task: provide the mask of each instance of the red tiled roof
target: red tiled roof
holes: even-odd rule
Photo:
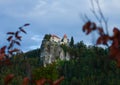
[[[61,39],[59,37],[55,35],[50,35],[53,37],[57,37],[55,38]]]
[[[68,35],[64,34],[64,38],[67,38],[67,36]]]

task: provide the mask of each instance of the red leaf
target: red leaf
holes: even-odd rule
[[[91,24],[91,22],[89,21],[84,25],[83,26],[83,32],[84,32],[89,29],[89,28]]]
[[[110,48],[110,57],[115,59],[115,58],[118,54],[119,53],[119,49],[115,47],[114,46],[113,44]]]
[[[26,34],[26,31],[20,27],[20,29],[19,27],[20,31]]]
[[[7,46],[3,46],[0,50],[0,54],[4,53],[5,55],[5,50]]]
[[[97,44],[102,44],[102,37],[100,36],[97,40],[96,44],[99,45]]]
[[[103,28],[99,27],[97,28],[100,35],[104,35],[104,33]]]
[[[8,32],[7,34],[11,34],[14,35],[16,33],[12,32]]]
[[[21,41],[22,36],[16,36],[17,39]]]
[[[10,53],[21,51],[20,50],[16,48],[12,50],[9,50]]]
[[[108,39],[109,41],[109,36],[108,35],[104,35],[103,38],[103,44],[106,45],[107,45]]]
[[[10,52],[8,53],[12,55],[14,52],[17,52],[21,50],[15,48],[15,49],[7,51]]]
[[[64,79],[63,75],[62,77],[61,77],[55,81],[54,80],[53,85],[60,85],[60,84]]]
[[[107,45],[108,39],[109,41],[109,36],[107,35],[101,35],[98,39],[96,43],[97,44],[102,44]]]
[[[37,80],[35,81],[36,85],[44,85],[46,81],[46,80],[47,79],[43,78],[39,80]]]
[[[97,28],[95,23],[93,21],[93,23],[89,21],[83,26],[83,32],[86,32],[87,35],[94,30],[98,29]]]
[[[92,30],[96,30],[97,28],[95,23],[92,23]]]
[[[21,45],[20,42],[16,41],[13,42],[20,46]]]
[[[25,24],[23,25],[25,26],[29,26],[31,24],[27,23]]]
[[[114,33],[114,37],[117,37],[120,33],[119,29],[115,27],[114,27],[113,31]]]
[[[6,39],[10,42],[12,40],[13,36],[10,36]]]
[[[16,31],[15,34],[16,39],[20,31]]]
[[[14,74],[11,74],[7,75],[4,79],[4,84],[7,85],[13,80],[14,76]]]
[[[29,78],[27,77],[26,76],[23,80],[22,85],[29,85]]]
[[[5,65],[11,65],[12,64],[10,60],[11,59],[5,59],[5,63],[4,61]]]
[[[115,59],[117,63],[117,67],[119,67],[120,69],[120,53],[118,53],[115,58]]]
[[[4,59],[5,58],[5,54],[3,53],[1,54],[0,55],[0,61]]]
[[[119,42],[117,38],[114,38],[113,41],[112,45],[117,48],[119,48]]]
[[[88,29],[86,33],[87,35],[91,32],[93,31],[90,29]]]
[[[12,41],[8,47],[8,49],[12,48],[14,43],[14,41]]]

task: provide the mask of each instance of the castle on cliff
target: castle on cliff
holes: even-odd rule
[[[51,35],[50,40],[50,41],[55,42],[61,44],[67,44],[65,45],[69,44],[69,39],[68,39],[66,34],[65,33],[62,39],[55,35]]]
[[[49,34],[47,38],[50,40],[44,39],[43,40],[41,46],[41,52],[40,56],[42,64],[45,66],[47,65],[45,64],[49,64],[53,62],[57,62],[55,61],[59,59],[62,60],[70,60],[70,56],[69,52],[64,52],[63,48],[61,47],[62,43],[63,45],[67,45],[68,47],[69,43],[69,39],[68,39],[66,34],[62,37],[64,38],[59,38],[59,37],[55,35],[51,35],[51,33],[49,37]]]

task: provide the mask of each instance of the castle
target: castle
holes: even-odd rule
[[[66,45],[69,43],[69,39],[68,39],[66,34],[65,33],[62,39],[55,35],[51,35],[50,40],[50,41],[55,42],[61,44],[66,44]]]
[[[62,39],[55,35],[51,35],[50,33],[49,40],[47,40],[43,39],[41,46],[41,55],[40,53],[41,62],[43,62],[43,65],[46,66],[46,64],[49,64],[56,61],[57,59],[64,60],[70,60],[70,54],[68,52],[64,52],[63,48],[61,47],[62,43],[64,45],[69,45],[69,39],[68,39],[66,34],[64,35]]]

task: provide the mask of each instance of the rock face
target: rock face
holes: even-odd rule
[[[41,47],[41,53],[40,57],[42,62],[45,67],[47,63],[48,64],[49,64],[56,61],[58,59],[65,60],[69,60],[70,58],[70,57],[69,53],[65,52],[67,53],[64,52],[59,43],[54,42],[50,41],[44,39],[42,42]]]

